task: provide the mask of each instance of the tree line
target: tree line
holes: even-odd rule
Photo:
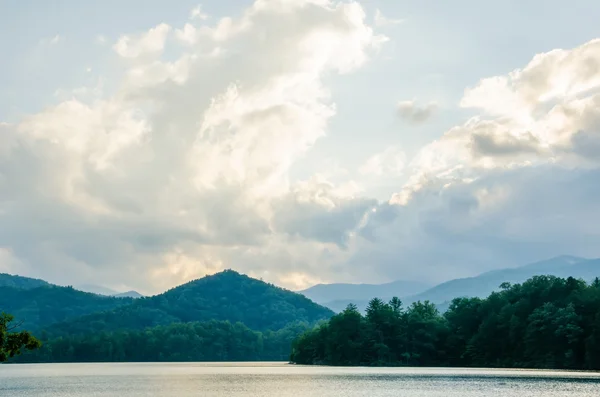
[[[40,338],[44,344],[36,351],[28,351],[11,361],[24,363],[67,362],[184,362],[229,361],[288,361],[291,342],[310,327],[307,323],[296,322],[276,331],[254,331],[240,323],[213,320],[205,322],[177,323],[138,330],[127,330],[68,335],[48,339],[43,332]]]
[[[352,305],[325,323],[305,332],[293,342],[290,360],[297,364],[353,365],[432,366],[539,368],[570,369],[600,369],[600,279],[588,283],[572,278],[564,279],[551,276],[536,276],[521,284],[502,284],[499,292],[494,292],[487,298],[458,298],[453,300],[445,313],[441,314],[433,303],[427,302],[416,302],[405,308],[397,297],[386,303],[379,299],[371,300],[364,316]]]

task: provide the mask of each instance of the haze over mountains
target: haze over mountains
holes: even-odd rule
[[[348,303],[357,302],[367,302],[374,297],[390,298],[394,296],[407,296],[416,294],[426,290],[432,286],[422,282],[398,280],[393,282],[382,284],[350,284],[346,283],[320,284],[298,292],[314,301],[335,311],[340,311],[344,309]]]
[[[495,270],[474,277],[454,279],[429,288],[424,287],[423,283],[413,283],[401,281],[379,285],[357,284],[339,284],[319,285],[300,292],[312,298],[316,302],[338,312],[344,309],[348,304],[352,303],[356,305],[362,310],[367,306],[369,300],[374,297],[379,297],[386,300],[394,296],[401,298],[405,304],[428,300],[442,307],[448,302],[457,297],[467,296],[472,297],[487,297],[492,291],[497,291],[503,282],[521,283],[536,275],[552,275],[564,278],[568,277],[581,278],[589,282],[600,275],[600,259],[588,259],[572,256],[564,255],[518,267]],[[371,298],[362,298],[370,293]],[[356,295],[349,297],[349,291]]]

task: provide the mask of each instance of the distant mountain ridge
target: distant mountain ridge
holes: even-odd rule
[[[76,289],[85,292],[106,296],[113,296],[119,293],[119,292],[109,288],[103,286],[91,284],[80,284],[82,285],[78,285],[72,286]]]
[[[536,275],[551,275],[564,278],[572,277],[584,279],[589,282],[600,275],[600,259],[588,259],[565,255],[514,268],[501,269],[487,272],[475,277],[450,280],[421,293],[405,298],[407,302],[421,301],[428,300],[435,303],[443,303],[458,297],[468,296],[473,297],[487,297],[490,293],[499,289],[500,284],[504,282],[515,283],[521,283]]]
[[[329,301],[337,299],[350,299],[348,298],[361,299],[371,297],[375,294],[386,293],[392,293],[396,294],[401,293],[404,295],[417,293],[432,286],[426,283],[411,281],[399,280],[393,282],[381,284],[367,284],[363,283],[359,284],[342,283],[324,284],[319,284],[299,292],[304,295],[315,301]]]
[[[80,285],[73,287],[81,291],[97,294],[98,295],[116,297],[124,297],[135,298],[135,299],[143,297],[143,295],[136,291],[132,290],[131,291],[119,292],[109,288],[98,285],[86,284],[84,285]]]
[[[334,313],[329,309],[319,305],[304,296],[249,277],[230,270],[222,272],[183,284],[158,295],[136,299],[130,304],[107,311],[93,313],[50,326],[47,330],[51,335],[60,335],[132,329],[140,329],[175,323],[202,322],[211,320],[228,321],[234,324],[239,322],[254,330],[261,331],[281,329],[294,322],[304,322],[310,324],[330,318]]]
[[[568,255],[564,255],[518,267],[494,270],[472,277],[450,280],[419,293],[411,295],[398,295],[406,305],[419,301],[429,301],[436,304],[441,310],[447,307],[450,301],[458,297],[477,297],[484,298],[494,291],[498,291],[501,284],[505,282],[514,283],[522,283],[535,275],[551,275],[563,278],[572,277],[590,282],[596,277],[600,277],[600,259],[587,259]],[[342,311],[349,303],[356,304],[360,310],[364,310],[367,306],[369,299],[363,300],[340,300],[329,302],[325,305],[336,312]],[[386,299],[385,295],[380,294],[372,296]]]
[[[421,282],[400,280],[382,284],[353,284],[345,283],[319,284],[299,292],[312,300],[335,310],[341,310],[346,307],[348,303],[369,300],[374,297],[391,298],[395,296],[406,296],[419,293],[431,287],[431,285]],[[337,307],[343,304],[343,307]]]
[[[4,273],[0,273],[0,287],[10,287],[24,289],[30,289],[49,286],[53,285],[43,280]]]
[[[112,297],[121,298],[129,298],[138,299],[144,297],[144,296],[136,291],[132,291],[134,290],[125,292],[121,293],[118,293],[111,295]]]
[[[113,298],[80,291],[72,288],[53,285],[46,283],[38,287],[24,288],[9,286],[0,286],[0,312],[5,311],[15,316],[27,330],[35,331],[55,323],[64,321],[81,316],[101,311],[110,310],[133,302],[132,298]]]
[[[61,286],[50,283],[44,280],[5,273],[0,273],[0,287],[10,287],[22,289],[32,289],[42,287],[72,287],[70,286]],[[96,285],[87,284],[83,285],[73,286],[74,289],[82,292],[105,296],[120,298],[140,298],[144,296],[136,291],[118,292],[108,288]]]

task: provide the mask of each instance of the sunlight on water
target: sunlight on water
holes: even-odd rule
[[[319,396],[367,396],[371,397],[392,396],[441,396],[450,397],[489,396],[494,395],[506,397],[546,396],[595,397],[600,393],[600,373],[549,371],[454,369],[305,367],[274,363],[188,363],[162,364],[58,364],[36,365],[4,365],[0,367],[0,396],[72,397],[95,396],[119,396],[123,397],[144,396],[177,397],[198,396],[257,396],[261,397],[284,396]]]

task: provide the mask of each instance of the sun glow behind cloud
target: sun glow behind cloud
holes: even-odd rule
[[[395,137],[377,152],[364,152],[354,168],[335,174],[325,169],[300,179],[292,177],[292,169],[327,137],[339,113],[333,86],[381,61],[380,52],[393,42],[377,29],[400,24],[355,2],[320,0],[257,0],[236,16],[215,18],[207,7],[192,9],[180,27],[161,21],[143,31],[124,32],[111,43],[107,35],[94,36],[93,41],[106,50],[123,78],[105,85],[104,80],[56,95],[57,102],[8,124],[0,124],[0,270],[55,279],[58,271],[74,284],[94,279],[108,285],[114,280],[149,293],[226,268],[234,268],[296,289],[320,281],[374,281],[405,278],[445,277],[511,261],[565,253],[595,255],[589,244],[599,236],[600,229],[591,222],[600,210],[595,200],[600,152],[599,124],[600,42],[594,39],[575,48],[533,54],[530,62],[503,75],[486,77],[465,90],[462,100],[451,106],[398,98],[388,104],[403,132],[417,133],[453,106],[473,112],[471,117],[449,128],[411,155]],[[374,199],[368,185],[386,183],[395,193],[383,202]],[[61,34],[44,42],[49,47],[68,43]],[[337,147],[342,151],[352,136],[340,134]]]

